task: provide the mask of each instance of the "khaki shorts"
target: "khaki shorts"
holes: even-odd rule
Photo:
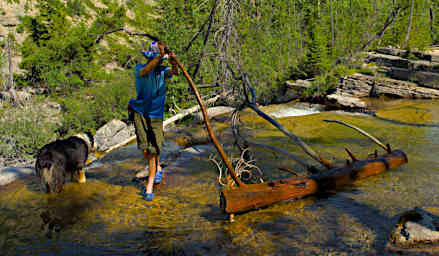
[[[138,148],[141,150],[146,150],[150,154],[160,154],[162,149],[161,145],[164,139],[163,130],[163,120],[159,119],[152,118],[146,117],[136,112],[134,114],[134,122],[137,139]]]

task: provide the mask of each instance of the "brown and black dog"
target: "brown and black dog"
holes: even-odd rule
[[[76,176],[78,183],[85,183],[86,179],[84,170],[85,164],[93,144],[93,137],[89,134],[78,134],[62,140],[57,140],[46,145],[41,148],[38,153],[35,165],[36,174],[40,179],[41,189],[47,193],[56,192],[61,192],[66,181],[66,176],[69,175],[72,181]]]

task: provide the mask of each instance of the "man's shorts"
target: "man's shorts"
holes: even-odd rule
[[[163,120],[159,119],[146,117],[136,112],[134,114],[134,122],[137,139],[138,148],[141,150],[146,150],[150,154],[160,154],[162,149],[161,145],[164,139],[163,130]]]

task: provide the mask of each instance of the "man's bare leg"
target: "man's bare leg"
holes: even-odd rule
[[[155,154],[150,154],[144,150],[143,153],[148,162],[149,166],[149,175],[147,184],[145,184],[146,193],[149,193],[147,194],[153,193],[154,178],[156,173],[157,168],[156,163],[157,159],[157,155]]]

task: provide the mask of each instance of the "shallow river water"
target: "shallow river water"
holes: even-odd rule
[[[370,103],[376,110],[376,116],[338,112],[323,112],[300,116],[278,117],[279,122],[302,139],[325,158],[336,161],[348,158],[343,147],[348,147],[360,158],[365,158],[376,149],[383,154],[383,150],[366,138],[353,130],[337,124],[323,122],[324,119],[337,119],[356,125],[397,149],[403,150],[408,155],[409,163],[378,175],[364,179],[342,189],[321,195],[283,202],[264,208],[237,215],[233,224],[219,207],[219,194],[221,187],[218,183],[218,170],[207,158],[216,151],[212,146],[202,145],[178,152],[169,135],[166,144],[167,151],[163,161],[166,172],[163,184],[156,188],[156,196],[152,202],[145,202],[139,194],[141,184],[132,181],[136,173],[144,169],[145,163],[135,145],[126,146],[109,154],[87,168],[87,184],[68,183],[63,192],[57,195],[45,195],[40,192],[38,180],[35,176],[19,180],[0,188],[0,255],[255,255],[391,255],[385,248],[389,234],[396,222],[398,214],[413,207],[439,204],[439,101],[376,101]],[[264,120],[247,110],[241,114],[242,130],[253,141],[272,145],[305,157],[300,148]],[[279,171],[277,167],[286,167],[304,173],[300,166],[282,156],[256,148],[252,150],[257,160],[256,164],[263,170],[265,180],[289,177],[290,173]],[[224,134],[220,138],[229,154],[233,151],[228,121],[220,120],[213,125]],[[291,105],[279,105],[262,108],[269,113],[281,113]]]

